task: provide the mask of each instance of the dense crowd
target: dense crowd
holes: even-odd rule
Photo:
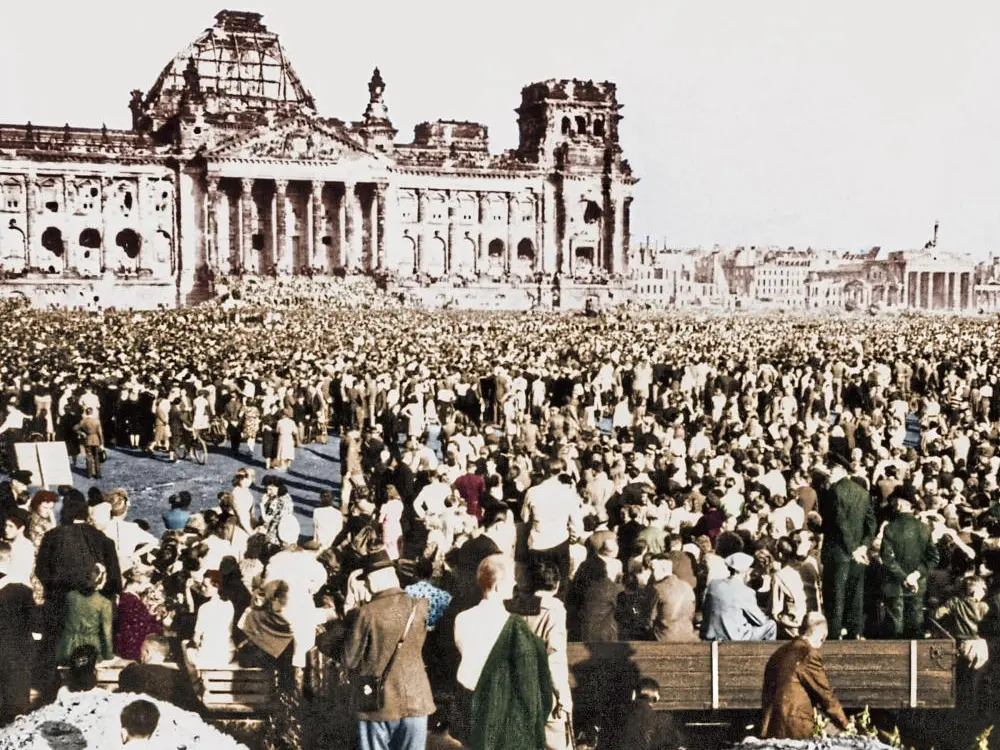
[[[309,746],[308,706],[338,667],[353,680],[335,688],[353,694],[361,677],[378,678],[379,703],[341,718],[362,748],[422,748],[429,724],[475,748],[566,747],[574,729],[566,642],[786,639],[797,635],[810,613],[825,612],[832,638],[918,638],[943,628],[960,641],[965,707],[986,699],[992,662],[986,638],[1000,636],[1000,453],[997,327],[982,319],[730,317],[421,313],[378,302],[361,313],[330,304],[306,281],[295,304],[272,304],[284,291],[271,281],[259,307],[215,305],[152,313],[41,313],[14,306],[3,309],[0,373],[7,411],[0,433],[9,482],[0,486],[7,543],[0,544],[3,720],[26,710],[31,684],[47,699],[57,689],[57,669],[93,647],[98,657],[156,663],[181,639],[196,669],[232,663],[275,666],[280,698],[269,715],[269,747]],[[218,507],[196,510],[184,491],[170,498],[161,539],[131,513],[127,491],[36,490],[14,464],[13,444],[29,436],[62,440],[96,478],[106,446],[173,456],[191,436],[214,430],[237,455],[261,455],[266,474],[245,470],[219,480]],[[611,747],[675,747],[681,740],[648,705],[659,688],[649,684],[613,687],[626,697],[585,716]],[[284,475],[301,444],[340,437],[340,479],[320,494],[311,539],[303,539]]]

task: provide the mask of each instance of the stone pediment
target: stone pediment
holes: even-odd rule
[[[379,158],[353,141],[349,135],[338,132],[336,128],[304,118],[297,118],[272,127],[249,133],[220,144],[205,156],[211,160],[270,160],[335,163],[340,162],[377,162]]]

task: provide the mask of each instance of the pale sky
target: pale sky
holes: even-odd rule
[[[929,239],[935,219],[941,221],[940,247],[985,256],[1000,249],[1000,3],[986,1],[871,0],[828,3],[752,0],[613,0],[507,0],[491,4],[455,0],[389,1],[246,0],[228,5],[197,0],[150,3],[120,0],[6,2],[0,22],[0,122],[129,128],[129,90],[150,88],[162,68],[206,27],[223,7],[261,12],[324,116],[358,120],[368,99],[366,85],[374,65],[382,68],[391,118],[407,142],[416,123],[440,118],[474,120],[488,125],[494,153],[517,145],[516,114],[521,88],[530,82],[559,77],[616,81],[624,109],[620,135],[625,154],[640,180],[633,205],[633,237],[651,236],[672,246],[766,244],[858,249],[877,245],[891,249],[916,248]]]

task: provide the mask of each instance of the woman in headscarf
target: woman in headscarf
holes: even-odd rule
[[[290,589],[286,582],[278,580],[266,583],[256,592],[251,607],[246,610],[238,623],[235,635],[240,641],[237,646],[237,660],[241,667],[269,668],[275,670],[276,694],[265,728],[264,747],[268,750],[302,748],[301,692],[297,689],[292,661],[294,638],[291,625],[286,617]]]

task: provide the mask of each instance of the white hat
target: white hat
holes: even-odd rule
[[[739,574],[746,573],[754,565],[754,557],[742,552],[737,552],[724,558],[724,562],[729,569],[735,573]]]

